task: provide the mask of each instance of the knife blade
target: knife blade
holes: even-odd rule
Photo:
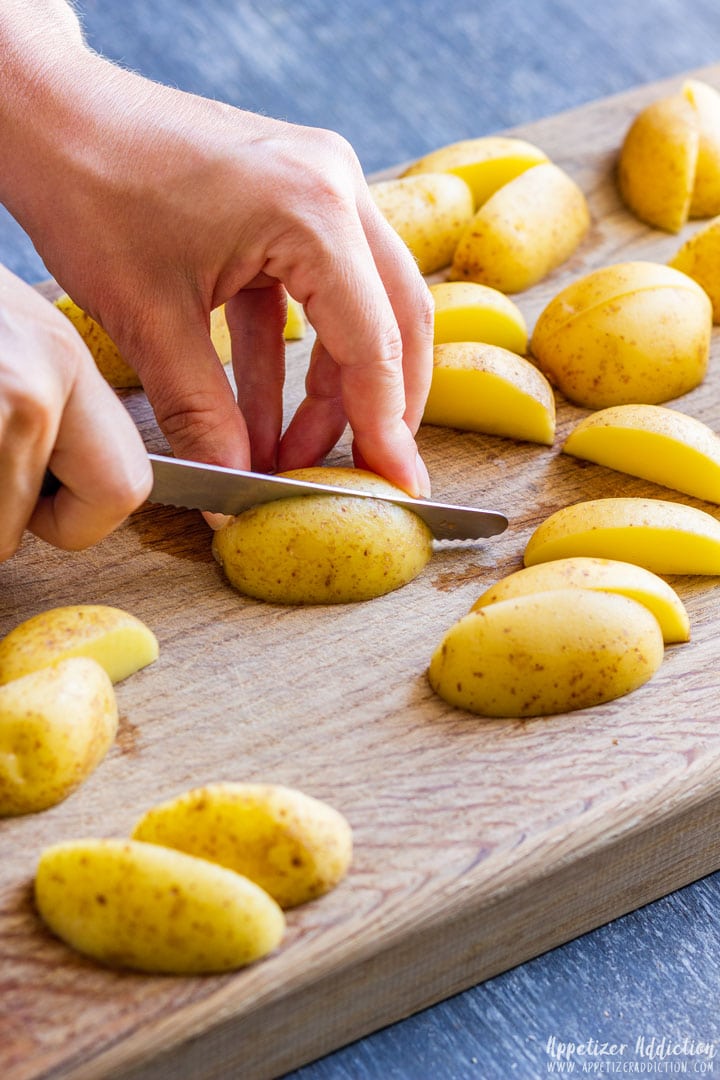
[[[261,474],[159,455],[149,454],[155,482],[147,501],[161,504],[220,513],[234,516],[258,504],[290,497],[324,494],[357,497],[384,501],[410,509],[426,522],[436,539],[480,539],[500,534],[507,528],[508,519],[499,512],[472,507],[454,505],[413,498],[403,494],[384,494],[279,476]]]

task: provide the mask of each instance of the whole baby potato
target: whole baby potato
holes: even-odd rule
[[[590,707],[626,694],[646,682],[661,665],[664,647],[662,631],[655,616],[642,604],[619,594],[569,588],[518,596],[475,609],[450,628],[432,658],[427,675],[436,693],[450,704],[484,716],[499,717],[526,717],[555,714]]]
[[[352,855],[352,833],[346,819],[332,807],[299,791],[279,785],[243,783],[219,783],[195,789],[149,810],[136,825],[132,834],[134,839],[170,847],[214,862],[240,873],[262,887],[283,908],[293,907],[318,897],[335,887],[347,871]]]
[[[90,658],[72,657],[33,672],[0,686],[0,815],[9,816],[41,811],[63,800],[88,777],[105,755],[117,734],[118,712],[112,683],[102,667]]]
[[[589,228],[590,218],[585,196],[574,180],[554,163],[548,162],[532,166],[498,189],[477,211],[465,228],[457,243],[450,273],[451,280],[475,281],[508,293],[516,293],[531,287],[568,259],[575,250]]]
[[[229,521],[213,535],[213,551],[231,584],[250,597],[281,604],[332,604],[368,600],[403,586],[419,574],[432,556],[432,535],[427,525],[409,509],[379,500],[360,497],[320,494],[286,498],[253,507]],[[359,469],[316,467],[284,473],[288,477],[381,493],[397,493],[398,489],[376,475]]]
[[[708,366],[712,323],[712,304],[703,289],[687,275],[668,266],[645,261],[632,261],[600,268],[571,283],[552,299],[540,314],[531,338],[530,349],[541,371],[573,403],[593,410],[621,404],[657,404],[689,392],[703,380]]]
[[[35,879],[35,900],[38,913],[49,928],[70,947],[107,965],[153,973],[194,974],[226,972],[247,965],[275,949],[284,935],[285,921],[281,909],[261,888],[242,876],[210,862],[168,848],[131,840],[100,839],[64,841],[42,851]]]
[[[463,179],[450,173],[440,172],[374,182],[369,185],[372,198],[382,214],[405,243],[415,258],[421,273],[429,274],[450,264],[460,235],[473,214],[474,206],[472,192]]]

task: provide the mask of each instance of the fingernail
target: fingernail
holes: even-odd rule
[[[419,453],[416,455],[416,471],[417,483],[420,497],[425,498],[429,498],[431,494],[431,484],[428,471]]]

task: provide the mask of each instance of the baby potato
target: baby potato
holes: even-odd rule
[[[573,179],[551,161],[531,167],[497,190],[479,209],[465,228],[457,243],[450,273],[451,279],[479,282],[507,293],[516,293],[531,287],[568,259],[589,229],[590,217],[585,196]]]
[[[526,352],[528,339],[527,325],[521,311],[511,299],[498,290],[478,283],[457,281],[434,283],[429,287],[434,303],[434,341],[436,345],[452,342],[478,341],[498,346],[521,355]]]
[[[65,293],[54,302],[61,312],[71,321],[89,349],[101,374],[112,387],[117,389],[141,387],[141,381],[136,371],[121,355],[117,347],[105,330],[67,295]],[[218,307],[211,312],[210,327],[213,344],[223,364],[229,363],[231,359],[231,345],[229,332],[223,307]]]
[[[302,305],[292,297],[287,295],[287,313],[283,336],[286,341],[300,340],[305,337],[307,326]]]
[[[472,342],[455,342],[435,346],[432,381],[423,416],[424,423],[480,432],[552,445],[555,432],[555,404],[552,389],[543,375],[528,361],[512,352],[496,346]]]
[[[475,208],[479,207],[499,188],[534,165],[546,162],[548,157],[541,149],[522,139],[503,136],[484,136],[460,141],[437,149],[408,166],[401,176],[407,177],[425,173],[450,172],[464,180],[470,188],[473,194]]]
[[[552,514],[535,529],[526,546],[523,560],[526,566],[563,558],[581,556],[615,559],[637,564],[657,574],[720,574],[720,523],[708,513],[685,504],[655,499],[620,497],[584,501],[564,507]]]
[[[720,216],[717,216],[701,228],[682,245],[670,261],[668,265],[684,273],[697,282],[709,296],[711,302],[714,324],[720,324]]]
[[[615,406],[593,413],[579,421],[567,438],[563,446],[564,453],[639,477],[720,505],[720,437],[701,421],[676,410],[656,405],[628,405]]]
[[[619,593],[645,606],[658,620],[665,644],[689,641],[690,629],[688,613],[676,592],[666,581],[642,567],[618,560],[577,556],[560,559],[528,566],[505,577],[484,591],[472,607],[472,611],[509,598],[557,589],[579,588]]]
[[[114,684],[157,660],[159,649],[157,639],[152,631],[139,619],[121,609],[105,605],[73,605],[46,610],[22,622],[0,640],[0,685],[68,657],[85,656],[97,661],[105,670]]]
[[[624,139],[619,158],[618,181],[621,194],[627,206],[641,221],[669,232],[678,232],[690,218],[711,216],[720,213],[720,94],[711,86],[698,80],[688,79],[678,91],[651,103],[635,117]]]
[[[219,783],[195,789],[149,810],[136,825],[132,834],[134,839],[170,847],[219,864],[245,876],[264,889],[283,908],[290,908],[318,897],[334,888],[347,872],[352,856],[352,833],[346,819],[332,807],[299,791],[279,785],[242,783]]]
[[[625,694],[644,684],[660,666],[663,656],[663,638],[658,622],[646,607],[622,595],[570,588],[513,597],[473,611],[452,626],[433,655],[427,675],[434,691],[450,704],[484,716],[517,718],[555,714],[594,706]]]
[[[202,859],[156,845],[131,840],[91,839],[66,841],[47,848],[41,853],[35,880],[35,907],[50,930],[72,948],[106,965],[152,973],[203,974],[226,972],[247,965],[276,949],[282,938],[286,924],[281,909],[261,888],[240,875]]]
[[[473,197],[468,185],[458,177],[448,173],[429,173],[422,175],[374,182],[369,185],[371,196],[381,213],[405,243],[415,258],[421,273],[428,274],[447,266],[451,261],[459,236],[474,212]]]
[[[324,604],[347,603],[372,599],[405,585],[420,573],[433,554],[432,535],[427,525],[409,509],[386,502],[359,497],[321,494],[287,498],[253,507],[229,521],[213,534],[213,551],[231,585],[250,597],[281,604]],[[296,470],[282,475],[382,494],[398,490],[380,477],[360,469],[321,467]]]
[[[554,297],[538,317],[529,347],[541,371],[571,401],[590,410],[631,403],[657,404],[688,392],[700,383],[707,372],[712,326],[712,306],[705,291],[686,275],[666,265],[643,261],[632,261],[600,268],[574,281]]]
[[[72,657],[15,679],[0,687],[0,816],[11,816],[37,812],[48,808],[63,800],[91,774],[113,743],[118,727],[117,703],[109,677],[96,661],[82,657]]]

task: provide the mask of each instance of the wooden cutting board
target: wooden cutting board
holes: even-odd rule
[[[196,513],[147,506],[104,543],[85,553],[66,555],[28,537],[16,557],[0,567],[0,634],[41,609],[68,603],[108,603],[131,610],[156,630],[162,648],[158,663],[117,686],[122,719],[118,742],[92,778],[63,804],[43,814],[0,822],[0,1067],[4,1080],[44,1077],[272,1077],[571,938],[719,867],[720,810],[720,595],[715,578],[674,578],[691,616],[692,643],[668,649],[663,666],[649,684],[622,700],[570,715],[523,722],[484,720],[446,706],[428,688],[424,670],[440,637],[487,585],[520,566],[526,538],[541,519],[564,504],[586,498],[622,494],[675,498],[664,489],[560,455],[559,445],[581,411],[559,402],[558,438],[553,449],[472,434],[424,428],[419,437],[438,499],[489,504],[510,514],[511,529],[491,542],[442,547],[419,579],[392,595],[356,606],[288,609],[244,599],[225,584],[211,555],[209,530]],[[286,783],[328,801],[347,814],[355,832],[356,854],[351,874],[334,893],[289,914],[287,938],[275,956],[227,977],[172,978],[108,971],[74,954],[42,928],[31,906],[31,883],[38,854],[50,842],[81,836],[125,836],[146,807],[193,786],[223,779]],[[566,281],[594,267],[629,258],[668,259],[683,240],[644,228],[622,208],[612,179],[617,147],[639,107],[682,81],[675,78],[515,130],[540,146],[577,179],[587,194],[595,223],[574,259],[543,284],[516,299],[531,328],[541,308]],[[704,385],[677,404],[711,425],[720,425],[720,342],[714,340],[714,365]],[[142,393],[129,391],[123,397],[152,450],[165,449]],[[289,347],[289,407],[300,398],[309,341]],[[720,88],[720,66],[694,73]],[[348,464],[347,443],[332,458]]]

